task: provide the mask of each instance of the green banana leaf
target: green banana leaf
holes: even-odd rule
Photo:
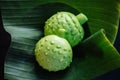
[[[4,68],[4,74],[5,79],[12,80],[90,80],[102,75],[115,69],[120,68],[120,56],[118,52],[114,47],[113,45],[116,38],[117,30],[118,32],[118,27],[120,11],[120,2],[117,0],[73,0],[75,1],[69,0],[2,0],[1,2],[2,16],[5,30],[11,34],[12,40],[11,44],[6,57]],[[83,26],[85,30],[85,37],[83,41],[80,44],[73,48],[74,57],[70,67],[62,71],[54,72],[49,72],[41,68],[37,63],[34,56],[34,50],[36,42],[42,37],[44,36],[43,33],[44,22],[51,16],[57,12],[59,12],[60,11],[68,11],[73,13],[76,15],[81,12],[85,14],[88,18],[88,22],[83,25]]]

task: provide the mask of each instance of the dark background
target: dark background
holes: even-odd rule
[[[8,48],[10,44],[11,39],[10,35],[6,32],[5,31],[3,27],[1,13],[1,9],[0,11],[0,80],[3,80],[4,72],[4,61]]]
[[[2,21],[1,10],[0,13],[0,63],[1,61],[0,66],[0,72],[1,72],[0,76],[0,80],[3,80],[4,74],[4,60],[8,49],[11,41],[11,37],[9,33],[8,33],[4,30]],[[98,77],[95,79],[93,80],[120,80],[120,69],[116,69],[116,70],[110,72],[102,76]],[[119,52],[120,54],[120,25],[119,23],[119,28],[116,40],[114,45]]]

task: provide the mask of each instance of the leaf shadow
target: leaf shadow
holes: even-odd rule
[[[66,74],[68,73],[69,69],[70,68],[66,68],[65,70],[63,70],[55,72],[50,72],[44,69],[40,66],[39,65],[36,61],[35,65],[35,69],[36,75],[38,78],[42,78],[41,77],[45,79],[46,80],[59,80],[63,79]]]
[[[34,27],[35,27],[39,29],[39,30],[43,32],[44,30],[45,21],[49,18],[54,14],[61,11],[65,11],[73,13],[76,15],[81,12],[79,12],[79,11],[75,9],[68,5],[61,3],[47,3],[42,5],[41,5],[34,8],[30,11],[27,13],[25,14],[28,16],[34,16],[33,19],[27,18],[26,20],[27,22],[31,21],[32,23],[31,19],[32,20],[35,20],[33,22],[36,22],[35,23]]]

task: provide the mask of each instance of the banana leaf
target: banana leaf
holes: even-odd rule
[[[4,78],[10,80],[90,80],[102,75],[115,69],[120,68],[120,56],[118,52],[113,45],[116,38],[117,30],[118,32],[118,27],[120,12],[120,2],[117,0],[73,0],[75,1],[69,0],[2,0],[1,3],[2,15],[4,27],[6,31],[10,33],[11,37],[11,44],[6,57],[4,67]],[[80,44],[73,48],[73,55],[74,53],[73,61],[70,67],[62,71],[54,72],[49,72],[41,68],[37,63],[34,56],[34,50],[36,42],[44,36],[43,31],[44,24],[47,19],[54,14],[60,11],[68,11],[73,13],[76,15],[81,12],[85,14],[88,18],[88,22],[83,25],[83,26],[85,30],[85,37],[83,41]]]

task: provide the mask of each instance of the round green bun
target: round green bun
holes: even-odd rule
[[[83,24],[87,21],[87,17],[83,14],[82,13],[77,15],[76,17],[74,14],[73,14],[69,12],[59,12],[57,13],[52,16],[45,22],[44,31],[45,37],[46,35],[50,35],[54,34],[61,37],[66,39],[68,41],[72,47],[76,45],[83,39],[84,35],[84,31],[82,26],[81,25]]]
[[[64,70],[65,68],[69,66],[72,61],[72,49],[70,45],[66,39],[59,37],[55,35],[49,35],[47,36],[46,36],[39,40],[36,45],[35,52],[35,56],[37,61],[40,66],[49,71],[52,71],[56,72],[54,71]]]

